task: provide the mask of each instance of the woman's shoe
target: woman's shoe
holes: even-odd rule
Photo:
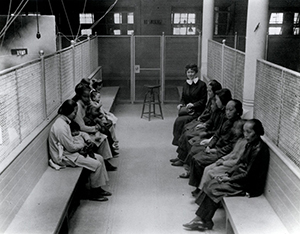
[[[178,176],[181,178],[184,178],[185,179],[189,178],[190,174],[189,172],[186,172]]]
[[[173,166],[182,166],[185,164],[181,161],[179,160],[171,164]]]
[[[104,160],[107,172],[108,171],[116,171],[117,169],[117,167],[116,167],[111,164],[110,163],[108,160]]]
[[[202,191],[198,188],[195,189],[195,190],[191,192],[194,197],[198,196],[198,194]]]
[[[182,225],[186,228],[188,228],[193,230],[197,230],[199,229],[198,227],[202,225],[203,225],[205,224],[201,221],[192,221],[190,222]]]
[[[198,229],[198,230],[202,230],[200,231],[205,230],[211,230],[212,229],[214,225],[213,221],[205,221],[207,222],[202,222],[202,224],[199,224]]]
[[[169,161],[173,163],[178,161],[180,159],[178,158],[169,159],[171,160]]]

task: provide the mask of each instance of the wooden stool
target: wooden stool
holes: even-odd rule
[[[150,122],[151,115],[153,112],[154,117],[159,116],[163,119],[163,115],[161,106],[160,95],[160,85],[146,85],[144,86],[148,89],[145,95],[143,105],[142,111],[141,118],[146,114],[148,114],[148,119]],[[158,104],[160,112],[160,114],[156,114],[155,109],[155,104]],[[149,107],[149,111],[147,112],[145,112],[145,105],[148,105]],[[153,106],[153,110],[151,110],[151,106]]]

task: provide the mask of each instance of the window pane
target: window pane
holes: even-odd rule
[[[180,20],[180,14],[179,13],[175,13],[174,16],[174,24],[179,24]]]
[[[282,33],[281,27],[269,27],[269,35],[281,35]]]
[[[196,15],[194,13],[190,13],[188,16],[188,23],[195,24],[196,20]]]
[[[127,18],[128,24],[134,24],[134,13],[128,13]]]
[[[120,13],[114,13],[114,23],[117,24],[121,24],[122,22],[122,14]]]
[[[127,30],[127,35],[132,35],[134,32],[134,30]]]
[[[189,27],[187,31],[187,35],[195,35],[196,33],[196,27]]]
[[[79,14],[80,25],[81,24],[92,24],[94,21],[94,15],[90,13],[83,13]]]
[[[269,23],[272,24],[282,24],[283,22],[283,13],[272,13],[270,17],[270,19]]]
[[[91,35],[92,34],[92,30],[90,29],[82,29],[81,31],[81,35]]]
[[[294,13],[294,24],[299,24],[299,13]]]
[[[187,27],[183,27],[179,28],[179,35],[186,35],[187,29]]]
[[[115,29],[114,31],[113,29],[114,35],[121,35],[121,30],[119,29]]]
[[[294,33],[292,34],[296,35],[299,35],[300,33],[300,28],[298,27],[294,27],[293,31]]]
[[[180,23],[184,24],[188,22],[187,19],[188,21],[188,14],[186,13],[182,13],[180,19]]]

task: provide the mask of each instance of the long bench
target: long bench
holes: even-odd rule
[[[42,160],[35,165],[39,167],[43,170],[35,185],[26,198],[20,200],[19,207],[5,232],[6,233],[68,233],[68,228],[69,218],[79,204],[81,183],[81,178],[85,171],[81,168],[66,168],[58,171],[48,166],[47,141],[48,133],[51,126],[55,119],[55,117],[42,132],[36,138],[42,138],[32,142],[29,144],[34,144],[33,149],[35,146],[42,147],[45,155],[32,155],[30,161],[38,161],[37,159]],[[106,110],[111,111],[115,101],[115,99],[119,90],[119,87],[103,87],[102,92],[102,97],[103,105]],[[19,162],[18,165],[13,165],[13,169],[17,167],[22,167],[22,170],[27,170],[26,166],[33,163],[27,161],[27,165],[21,165]],[[35,173],[28,175],[31,177],[35,176]],[[26,185],[23,184],[23,189],[26,190]],[[15,194],[20,197],[24,194]],[[29,179],[28,181],[34,181],[34,179]],[[15,186],[13,183],[9,186]],[[22,178],[17,179],[22,181]],[[38,154],[40,151],[36,151]]]
[[[290,233],[293,234],[300,233],[300,182],[299,169],[291,162],[287,158],[267,137],[263,137],[270,150],[270,162],[266,186],[264,194],[261,196],[252,198],[242,197],[225,197],[222,202],[226,213],[226,224],[227,234],[235,233],[236,234],[286,234]]]

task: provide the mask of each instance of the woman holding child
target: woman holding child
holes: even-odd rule
[[[66,100],[59,109],[58,114],[60,115],[56,120],[52,126],[50,131],[48,140],[49,144],[49,151],[52,161],[56,164],[61,166],[65,166],[76,167],[76,166],[83,167],[89,170],[90,174],[89,178],[91,190],[90,199],[97,201],[105,201],[109,200],[105,197],[112,194],[102,189],[102,186],[106,185],[108,180],[108,176],[103,158],[99,155],[95,153],[95,158],[93,158],[83,154],[84,149],[88,145],[83,141],[75,141],[71,133],[70,123],[75,119],[78,108],[76,102],[72,100]]]
[[[75,90],[76,95],[72,99],[77,102],[78,107],[78,111],[75,120],[79,125],[81,131],[89,133],[90,137],[91,137],[93,142],[98,146],[98,150],[97,153],[101,155],[102,155],[105,160],[106,166],[109,171],[118,169],[107,161],[112,158],[114,153],[116,155],[117,153],[112,150],[111,146],[108,141],[107,136],[101,133],[100,131],[101,127],[97,124],[90,126],[89,126],[85,123],[84,118],[86,116],[86,112],[87,108],[90,104],[90,91],[91,91],[90,87],[85,84],[81,83],[80,83],[76,85]]]

